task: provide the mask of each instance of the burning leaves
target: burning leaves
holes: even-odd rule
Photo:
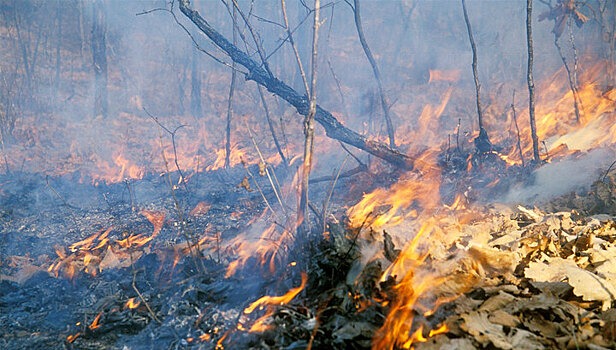
[[[164,213],[159,213],[142,210],[141,214],[146,217],[154,227],[153,231],[150,235],[142,234],[127,234],[125,238],[110,239],[110,234],[114,231],[113,227],[98,232],[83,240],[70,245],[68,252],[61,247],[56,247],[56,253],[59,257],[49,266],[48,271],[56,276],[62,275],[71,279],[81,272],[95,276],[104,269],[128,267],[147,250],[145,246],[160,233],[165,217]]]
[[[376,332],[373,345],[377,348],[423,348],[421,343],[428,340],[429,346],[452,347],[465,342],[469,347],[488,346],[504,349],[567,348],[574,345],[593,344],[610,347],[614,339],[604,337],[600,331],[605,323],[603,314],[610,310],[616,296],[612,273],[616,255],[616,224],[613,219],[573,218],[571,213],[548,214],[520,207],[519,214],[511,215],[511,219],[501,216],[488,216],[472,225],[489,233],[481,238],[468,228],[459,231],[450,226],[447,233],[456,236],[452,243],[463,251],[439,257],[433,241],[423,253],[418,253],[426,243],[420,243],[428,237],[438,237],[438,226],[445,228],[444,222],[423,226],[396,260],[383,273],[379,303],[389,312],[380,330]],[[431,339],[426,327],[434,330]],[[395,268],[404,261],[404,269]],[[387,277],[396,281],[385,283]],[[434,334],[444,332],[445,337]]]

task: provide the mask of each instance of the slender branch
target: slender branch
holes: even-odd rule
[[[280,188],[275,172],[270,173],[269,166],[266,162],[261,151],[260,150],[252,132],[250,128],[246,125],[250,138],[260,159],[260,162],[264,164],[264,168],[266,176],[267,176],[273,191],[280,206],[284,214],[286,215],[286,210],[280,192]],[[272,211],[274,215],[278,216],[276,212],[272,209],[264,195],[262,194],[266,202]],[[260,192],[262,192],[260,186],[256,180],[254,181]],[[254,178],[249,171],[247,166],[245,165],[246,170],[252,178]],[[273,181],[272,176],[274,179]]]
[[[380,105],[381,105],[386,123],[389,140],[389,145],[391,148],[395,148],[395,134],[389,111],[390,109],[388,105],[384,90],[382,86],[382,81],[379,69],[366,40],[362,26],[360,12],[360,0],[354,0],[354,9],[353,7],[355,23],[361,45],[366,56],[372,68],[374,76],[376,80],[380,98]]]
[[[197,11],[190,8],[189,0],[180,0],[179,3],[181,12],[189,19],[207,36],[234,61],[247,68],[246,79],[252,80],[261,85],[274,94],[282,98],[295,107],[299,114],[304,115],[308,114],[309,104],[307,98],[303,96],[276,77],[272,77],[256,62],[230,42],[210,25]],[[408,156],[397,151],[380,142],[372,140],[349,129],[342,124],[329,112],[317,105],[316,109],[315,120],[323,126],[327,136],[356,147],[374,155],[398,167],[406,169],[412,169],[415,161]]]
[[[263,90],[261,85],[257,85],[257,87],[259,94],[263,107],[270,131],[278,153],[281,158],[282,163],[286,166],[288,166],[288,161],[283,151],[275,131],[274,126],[265,97]]]
[[[239,7],[237,0],[232,0],[234,7],[240,15],[245,23],[254,41],[256,46],[257,52],[261,60],[262,64],[265,69],[269,74],[269,75],[273,77],[273,75],[269,67],[264,50],[259,39],[258,38],[254,29],[250,24],[247,17]]]
[[[539,142],[537,134],[537,130],[535,116],[535,102],[534,91],[533,68],[534,57],[533,48],[532,25],[532,6],[533,0],[527,0],[527,17],[526,21],[527,37],[528,62],[527,65],[527,82],[529,94],[529,114],[531,130],[531,135],[533,147],[533,156],[534,160],[537,164],[541,161],[539,151]]]
[[[200,46],[192,34],[188,30],[177,18],[173,9],[173,1],[171,5],[172,6],[171,10],[164,8],[156,8],[138,13],[135,16],[139,16],[148,14],[159,11],[166,12],[170,13],[176,23],[189,37],[193,43],[193,44],[197,49],[211,58],[217,62],[230,68],[232,68],[232,65],[228,63],[223,61],[212,54]],[[221,49],[217,47],[219,50]]]
[[[294,53],[296,60],[304,86],[305,91],[306,95],[309,95],[309,88],[306,76],[297,47],[293,39],[292,33],[291,33],[288,21],[288,16],[287,16],[285,0],[281,0],[281,5],[283,16],[286,31],[287,31],[288,38]]]
[[[231,142],[231,124],[233,113],[233,99],[236,82],[236,63],[237,62],[233,61],[232,66],[232,70],[231,81],[229,91],[227,109],[226,127],[225,138],[225,156],[224,167],[229,168],[230,164]],[[232,11],[233,29],[233,44],[237,46],[237,27],[236,29],[237,12],[235,6]]]
[[[474,141],[477,148],[480,152],[486,152],[491,150],[492,146],[483,123],[483,117],[480,94],[480,90],[481,86],[479,82],[478,73],[478,69],[477,50],[473,35],[471,26],[466,7],[466,1],[462,0],[463,11],[469,39],[472,51],[472,68],[476,93],[476,105],[478,118],[479,136]]]
[[[311,77],[309,110],[304,120],[304,132],[305,136],[304,149],[304,157],[303,159],[300,188],[300,201],[298,209],[298,234],[304,236],[310,234],[310,224],[308,218],[309,186],[309,180],[313,161],[314,139],[314,120],[317,110],[317,103],[316,105],[317,93],[316,87],[317,79],[318,39],[318,32],[320,24],[320,0],[315,0],[315,6],[313,28],[312,53],[311,60]]]

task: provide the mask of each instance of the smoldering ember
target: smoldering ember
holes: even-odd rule
[[[0,6],[0,349],[612,349],[616,347],[616,6],[613,0],[423,1],[310,0],[302,1],[193,0],[85,1],[3,0]]]

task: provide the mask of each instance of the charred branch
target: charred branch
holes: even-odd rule
[[[309,108],[309,102],[305,95],[303,96],[282,81],[271,75],[248,55],[230,42],[210,25],[197,11],[192,9],[188,0],[181,0],[179,3],[181,12],[193,23],[235,62],[245,67],[249,71],[246,75],[246,80],[252,80],[263,86],[270,92],[280,97],[296,108],[299,114],[307,116]],[[325,130],[327,136],[358,148],[401,168],[412,169],[414,160],[408,156],[397,151],[378,141],[370,140],[366,137],[342,125],[331,113],[317,105],[316,108],[315,121],[322,125]]]

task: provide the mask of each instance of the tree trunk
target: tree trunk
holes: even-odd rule
[[[94,117],[103,116],[105,119],[108,115],[107,68],[106,45],[106,23],[104,10],[102,0],[96,0],[93,5],[92,39],[91,43],[93,62],[93,67],[95,76],[94,91]]]

